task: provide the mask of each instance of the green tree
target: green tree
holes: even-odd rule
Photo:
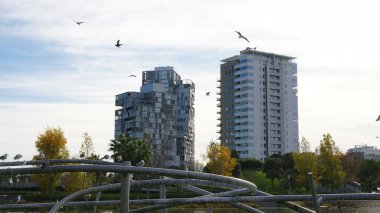
[[[69,156],[69,152],[66,146],[67,140],[64,135],[64,132],[59,128],[51,128],[47,127],[45,131],[37,136],[37,140],[35,142],[35,146],[38,152],[39,153],[43,153],[46,159],[67,159]],[[62,174],[54,173],[56,174],[44,174],[38,175],[34,178],[37,182],[40,188],[43,192],[51,194],[54,193],[56,187],[59,183],[60,178]],[[33,157],[34,160],[40,160],[40,154],[38,154]]]
[[[300,152],[298,153],[293,153],[293,159],[295,168],[298,174],[296,176],[296,186],[300,187],[304,187],[308,190],[309,190],[308,173],[311,172],[315,173],[316,169],[316,154],[310,150],[310,143],[305,139],[307,138],[302,137],[300,144]]]
[[[231,156],[231,152],[226,146],[218,144],[212,141],[211,141],[207,148],[206,155],[203,157],[205,157],[207,162],[206,166],[205,171],[209,171],[210,173],[222,175],[227,176],[232,176],[232,172],[236,166],[237,164],[237,160]]]
[[[276,179],[280,179],[282,171],[282,162],[280,156],[280,155],[275,154],[271,156],[264,159],[263,171],[266,175],[266,177],[270,179],[272,184],[273,187],[274,185],[274,180]]]
[[[346,154],[342,154],[341,157],[341,158],[343,169],[347,175],[346,174],[345,181],[345,185],[348,184],[352,184],[353,182],[357,182],[359,178],[359,172],[361,163],[364,159],[364,157],[363,153],[351,152],[347,152]]]
[[[361,185],[362,190],[367,192],[376,191],[376,187],[380,185],[380,162],[375,161],[371,159],[372,160],[365,160],[360,163],[359,174]]]
[[[323,139],[320,142],[320,146],[318,147],[317,164],[317,171],[318,175],[317,179],[321,185],[325,187],[326,189],[330,188],[330,191],[333,192],[333,190],[342,186],[344,182],[345,174],[342,167],[341,157],[341,153],[336,145],[334,140],[333,140],[331,135],[327,133],[323,135]]]
[[[140,160],[144,160],[146,164],[150,163],[151,158],[152,156],[152,152],[150,144],[149,144],[145,141],[138,140],[130,138],[126,138],[124,134],[120,134],[118,140],[111,140],[110,144],[108,145],[110,146],[109,151],[111,151],[114,153],[110,156],[115,162],[130,161],[131,161],[132,166],[133,165],[137,164]]]

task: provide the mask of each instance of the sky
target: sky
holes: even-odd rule
[[[108,144],[114,133],[115,95],[128,91],[139,91],[142,71],[151,70],[158,66],[173,66],[182,79],[190,79],[196,84],[195,105],[195,158],[201,160],[209,141],[217,139],[217,82],[221,60],[237,54],[247,47],[257,47],[257,50],[296,57],[294,61],[298,66],[299,134],[310,142],[313,149],[318,146],[323,134],[330,133],[342,152],[356,145],[366,144],[376,146],[380,143],[380,122],[374,122],[380,112],[380,30],[378,26],[380,2],[367,0],[361,1],[313,1],[293,0],[283,1],[235,0],[193,0],[189,1],[163,0],[158,1],[152,0],[69,0],[65,1],[31,0],[0,0],[0,155],[7,153],[11,156],[21,153],[27,160],[36,154],[35,139],[48,127],[61,127],[68,141],[67,146],[72,156],[78,155],[85,131],[92,137],[96,153],[102,155],[107,154]],[[249,39],[250,43],[238,38],[235,30],[239,31]],[[120,49],[113,46],[119,38],[123,45]],[[72,20],[83,21],[83,25],[78,25]],[[128,78],[132,73],[138,78]],[[210,97],[204,94],[211,90]]]

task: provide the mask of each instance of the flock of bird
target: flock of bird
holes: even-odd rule
[[[246,37],[241,34],[241,32],[237,31],[235,31],[238,35],[239,40],[240,38],[246,40],[248,43],[249,41]],[[124,45],[120,43],[120,39],[118,40],[117,41],[115,45],[118,48],[120,48],[120,46]],[[86,22],[73,20],[77,25],[81,25],[82,24]],[[211,92],[206,92],[206,95],[209,96]],[[136,75],[131,75],[128,77],[136,77]],[[256,48],[256,47],[254,47],[253,49],[255,52]]]

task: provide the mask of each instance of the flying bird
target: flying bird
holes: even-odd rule
[[[17,154],[14,158],[14,160],[17,160],[23,157],[22,156],[21,154]]]
[[[246,40],[248,42],[250,41],[240,33],[241,32],[235,31],[239,36],[238,38],[242,38]]]
[[[142,160],[135,165],[138,167],[143,167],[145,165],[145,161],[143,160]]]
[[[206,92],[206,96],[209,96],[211,92]]]
[[[376,121],[380,121],[380,114],[377,119],[376,120]]]
[[[376,136],[377,140],[378,138],[379,140],[380,136]]]
[[[79,21],[72,20],[78,25],[80,25],[84,23],[85,22]]]
[[[136,77],[136,75],[131,75],[128,77]]]
[[[120,43],[120,40],[117,40],[117,43],[114,45],[119,48],[119,47],[123,45],[123,44]]]

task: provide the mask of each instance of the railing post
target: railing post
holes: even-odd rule
[[[100,199],[100,195],[101,197],[102,192],[97,192],[95,201],[99,201]],[[96,204],[94,207],[93,205],[93,213],[96,213],[97,209],[97,208]]]
[[[317,196],[315,187],[314,182],[314,180],[312,172],[309,172],[308,175],[310,187],[313,199],[313,201],[315,208],[316,213],[320,213],[320,207]]]
[[[160,199],[166,199],[166,189],[165,185],[160,185]],[[167,213],[167,208],[165,208],[160,211],[162,213]],[[160,176],[161,180],[162,179],[166,178],[164,176]]]
[[[131,175],[127,173],[121,173],[121,185],[120,208],[120,213],[129,213],[129,203],[130,187],[130,183]],[[131,162],[129,161],[124,161],[123,164],[125,166],[131,166]]]

